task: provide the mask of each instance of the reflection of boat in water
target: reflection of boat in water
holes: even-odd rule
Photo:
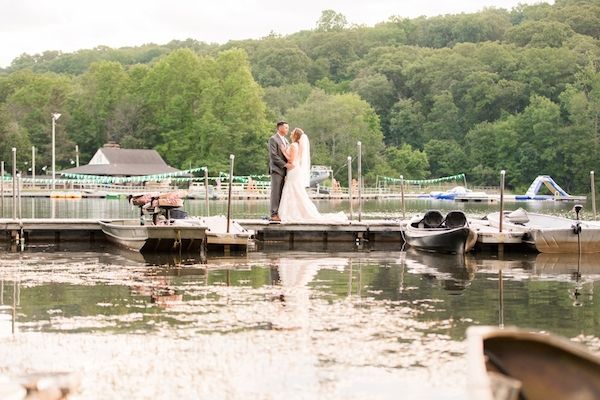
[[[436,279],[442,281],[446,290],[457,291],[463,290],[469,286],[475,275],[476,270],[474,259],[472,256],[461,254],[446,254],[422,252],[409,249],[406,254],[405,262],[408,270],[414,273],[419,274],[432,279]]]
[[[581,274],[600,274],[600,263],[596,254],[555,254],[539,253],[535,260],[535,272],[539,274],[571,274],[579,272]]]
[[[578,253],[580,244],[582,253],[600,253],[600,226],[582,221],[560,217],[527,212],[521,208],[512,212],[505,212],[503,220],[503,231],[523,232],[523,242],[535,247],[540,253]],[[491,226],[498,227],[500,219],[500,212],[488,214],[487,218]],[[578,236],[575,228],[579,224],[580,232]]]
[[[190,250],[199,249],[205,243],[207,227],[196,221],[192,220],[174,220],[169,223],[162,225],[156,225],[148,222],[142,226],[139,219],[120,219],[122,220],[100,221],[99,223],[108,240],[116,244],[135,251],[161,251]]]
[[[494,400],[525,399],[530,400],[565,399],[600,399],[600,358],[587,351],[584,347],[558,336],[530,332],[514,328],[501,329],[493,327],[470,327],[467,331],[467,344],[469,387],[470,397],[475,400]]]
[[[415,216],[408,224],[405,231],[406,241],[410,246],[421,250],[446,253],[451,253],[460,254],[471,250],[476,243],[477,235],[476,231],[470,228],[466,217],[464,213],[460,211],[451,211],[444,217],[438,210],[431,210],[426,212],[424,216]]]

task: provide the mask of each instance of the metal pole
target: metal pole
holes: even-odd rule
[[[205,202],[206,212],[206,216],[210,216],[209,208],[209,204],[208,185],[208,170],[206,167],[204,170],[204,174],[205,194]]]
[[[503,300],[504,296],[503,289],[503,276],[502,269],[500,269],[499,272],[498,276],[499,280],[499,326],[500,328],[504,328],[504,313]]]
[[[404,182],[403,175],[400,175],[401,185],[401,195],[402,213],[402,217],[404,221],[405,219],[405,208],[404,189]]]
[[[22,211],[21,196],[22,184],[21,177],[21,173],[17,173],[17,195],[18,215],[18,219],[21,220],[22,218]]]
[[[232,153],[230,156],[230,161],[229,182],[228,196],[227,213],[227,231],[225,232],[230,233],[231,206],[232,187],[233,181],[233,175],[234,159],[235,157]]]
[[[36,150],[35,146],[32,146],[31,151],[32,149],[32,167],[31,165],[32,173],[32,188],[35,189],[35,181],[36,177],[35,170],[35,156]]]
[[[78,145],[75,145],[76,164],[76,167],[79,167],[79,149]]]
[[[590,171],[591,183],[591,191],[592,203],[593,217],[595,221],[596,219],[596,209],[595,190],[595,176],[594,171]]]
[[[501,170],[500,175],[501,173],[500,188],[500,205],[499,226],[499,232],[503,232],[503,222],[504,200],[504,196],[505,176],[506,172],[505,170]]]
[[[352,195],[353,197],[352,188],[352,160],[351,156],[347,156],[348,176],[348,192],[349,200],[350,218],[348,219],[352,220],[353,216],[353,202]]]
[[[362,146],[360,141],[359,140],[357,144],[358,150],[357,164],[358,184],[358,220],[360,223],[362,216],[362,168],[361,164],[362,152]]]
[[[12,157],[13,161],[12,170],[12,213],[13,219],[16,219],[16,165],[16,149],[14,146],[12,149]]]
[[[1,177],[0,188],[0,217],[4,217],[4,184],[5,166],[5,162],[1,160],[0,165],[0,173]]]
[[[51,141],[52,149],[52,156],[51,154],[52,162],[52,185],[51,187],[53,192],[55,189],[55,137],[55,131],[56,119],[54,115],[52,115],[52,137]]]

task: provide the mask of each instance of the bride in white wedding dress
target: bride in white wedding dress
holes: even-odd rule
[[[332,214],[320,214],[316,207],[308,195],[305,188],[309,186],[310,176],[310,144],[307,135],[299,128],[295,128],[290,135],[292,142],[288,149],[282,148],[288,160],[294,167],[287,172],[279,206],[279,216],[283,223],[341,223],[349,221],[343,212]]]

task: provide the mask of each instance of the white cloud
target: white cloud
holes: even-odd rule
[[[104,45],[112,47],[134,46],[152,42],[159,44],[191,38],[201,41],[223,43],[233,39],[261,38],[272,32],[285,35],[302,30],[314,28],[322,10],[332,9],[345,15],[350,23],[372,25],[386,20],[394,15],[412,18],[422,15],[432,16],[451,13],[472,12],[491,6],[509,9],[524,1],[514,0],[458,0],[451,2],[432,0],[310,0],[289,2],[269,0],[86,0],[0,0],[0,66],[7,66],[16,57],[23,53],[34,54],[49,50],[59,50],[67,52]]]

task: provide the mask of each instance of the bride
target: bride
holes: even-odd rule
[[[283,223],[329,222],[334,223],[347,222],[347,217],[343,212],[332,214],[320,214],[316,207],[308,195],[305,188],[309,187],[310,175],[310,144],[307,135],[299,128],[295,128],[290,135],[292,142],[288,149],[281,147],[285,155],[294,168],[288,170],[283,189],[279,209],[279,215]]]

